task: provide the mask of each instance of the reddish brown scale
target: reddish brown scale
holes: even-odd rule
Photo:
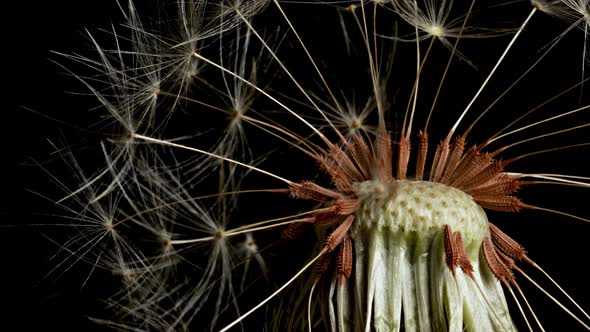
[[[450,150],[449,141],[450,140],[446,139],[437,146],[437,147],[431,169],[430,181],[435,182],[439,182],[443,172],[444,167],[446,164],[449,152]]]
[[[495,247],[489,237],[485,237],[483,242],[482,249],[484,257],[491,271],[496,277],[499,280],[507,287],[515,280],[513,272],[507,267],[496,251]]]
[[[513,195],[516,191],[522,187],[520,182],[516,180],[511,180],[506,182],[499,182],[484,188],[471,190],[465,192],[469,194],[475,198],[479,197],[492,196],[509,196]]]
[[[411,146],[410,141],[407,137],[402,137],[399,146],[398,156],[397,169],[397,179],[402,180],[406,179],[409,160],[411,151]]]
[[[346,235],[351,226],[355,218],[354,215],[349,215],[330,235],[325,241],[325,245],[322,251],[327,252],[332,252],[342,241]]]
[[[357,165],[364,178],[371,178],[371,153],[369,148],[364,139],[358,134],[353,136],[353,145],[352,149],[347,150],[350,152],[353,159]]]
[[[350,237],[346,236],[340,245],[336,263],[336,272],[340,279],[340,284],[344,285],[345,281],[349,278],[352,271],[353,260],[352,251],[352,242]]]
[[[443,232],[443,237],[445,253],[445,260],[447,265],[451,271],[454,276],[456,267],[457,268],[459,261],[459,252],[456,246],[456,242],[451,229],[449,225],[445,225]]]
[[[448,180],[455,170],[459,164],[464,153],[465,143],[466,145],[465,138],[462,136],[455,139],[455,142],[451,146],[448,160],[443,172],[440,182],[444,184],[448,182]]]
[[[473,268],[468,258],[460,232],[452,232],[451,227],[445,224],[443,236],[445,249],[445,260],[447,265],[454,275],[457,267],[459,268],[472,279],[474,279],[473,272]]]
[[[355,181],[361,181],[367,178],[370,174],[370,160],[371,152],[366,144],[362,144],[358,144],[348,145],[346,151],[343,152],[346,153],[346,159],[350,160],[350,169],[351,176],[354,176]],[[364,143],[362,137],[357,136],[360,141]],[[369,158],[366,166],[364,160]]]
[[[476,176],[483,170],[491,164],[493,160],[491,154],[487,153],[477,153],[471,162],[468,166],[464,168],[463,174],[455,172],[455,173],[449,183],[450,185],[460,189],[464,188],[466,186],[470,185],[473,181],[477,181]]]
[[[337,190],[345,194],[350,194],[354,193],[351,179],[345,177],[345,174],[342,173],[335,162],[331,159],[327,157],[320,157],[319,161],[322,169],[329,175],[330,175],[332,183],[336,186]]]
[[[465,189],[464,188],[464,192],[474,197],[479,196],[507,196],[512,194],[516,191],[522,187],[522,183],[519,179],[519,177],[512,176],[507,174],[500,174],[493,179],[479,186],[473,188]]]
[[[498,256],[505,266],[509,269],[512,274],[512,278],[509,282],[517,288],[519,288],[518,284],[516,283],[516,279],[514,274],[514,270],[520,271],[516,265],[514,260],[510,258],[500,251],[496,250],[496,252]]]
[[[464,191],[483,185],[499,176],[504,169],[504,165],[502,162],[493,160],[488,166],[483,169],[477,174],[474,175],[469,182],[464,185]]]
[[[419,135],[419,139],[417,155],[416,168],[416,180],[423,180],[425,166],[428,150],[428,133],[420,131]]]
[[[351,157],[354,153],[351,150],[351,146],[349,145],[346,151],[339,147],[335,146],[331,149],[330,154],[335,162],[336,166],[349,178],[354,182],[362,181],[365,178]]]
[[[357,167],[344,150],[336,146],[332,146],[328,155],[323,158],[323,167],[326,172],[331,175],[332,181],[340,191],[349,194],[353,192],[352,183],[363,181],[365,179]]]
[[[353,195],[354,191],[353,182],[349,181],[349,180],[338,177],[334,178],[333,176],[332,181],[338,189],[347,195]]]
[[[393,181],[392,154],[391,138],[389,134],[384,131],[380,131],[376,139],[376,145],[374,153],[375,167],[375,175],[380,179],[385,182],[389,182]]]
[[[503,253],[509,257],[517,261],[527,259],[526,252],[522,246],[503,232],[497,227],[490,223],[489,226],[492,241],[495,246]]]
[[[360,207],[361,203],[362,202],[358,199],[340,199],[333,204],[334,208],[334,212],[339,215],[347,215],[355,213],[358,208]]]
[[[460,161],[453,172],[450,176],[448,182],[449,183],[456,179],[458,174],[463,174],[466,168],[470,167],[473,161],[479,153],[479,149],[477,145],[473,145],[464,153]]]
[[[517,198],[513,196],[478,196],[474,197],[474,201],[484,208],[497,211],[510,212],[517,212],[528,206]]]
[[[467,168],[466,176],[469,176],[469,182],[470,182],[483,171],[487,168],[491,166],[491,164],[495,161],[492,154],[488,152],[478,152],[471,166]]]
[[[460,232],[455,232],[454,234],[456,246],[458,250],[458,263],[461,270],[473,280],[475,280],[473,273],[473,267],[467,255],[466,249]]]
[[[304,181],[300,183],[289,183],[289,193],[291,197],[301,199],[310,200],[314,200],[320,202],[324,202],[338,199],[342,197],[342,195],[329,189],[324,188],[310,181]]]
[[[461,160],[458,165],[448,179],[447,184],[451,186],[457,181],[461,179],[470,169],[472,169],[474,164],[481,154],[478,146],[474,145],[464,154]]]
[[[494,248],[496,248],[496,252],[499,258],[510,271],[513,271],[516,266],[515,261],[511,258],[507,256],[507,255],[500,251],[499,251],[497,247]]]
[[[330,225],[342,220],[342,216],[337,214],[333,211],[326,211],[320,212],[314,215],[314,224],[318,226],[325,226]]]
[[[442,146],[442,142],[437,145],[433,159],[430,166],[431,166],[430,173],[429,181],[433,181],[433,178],[435,174],[435,168],[438,163],[439,163],[441,155]]]
[[[341,151],[339,147],[335,146],[334,147],[330,149],[330,151],[323,156],[319,157],[318,157],[321,163],[321,167],[327,172],[329,173],[334,172],[336,168],[342,167],[339,163],[339,162],[338,158],[342,158],[338,155],[337,151]]]

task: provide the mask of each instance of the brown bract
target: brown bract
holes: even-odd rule
[[[446,263],[454,276],[457,266],[467,275],[472,279],[475,280],[473,274],[473,268],[468,258],[460,231],[453,233],[449,225],[445,225],[443,235],[445,251],[445,257]]]

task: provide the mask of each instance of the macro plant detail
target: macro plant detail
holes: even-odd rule
[[[464,330],[515,330],[502,295],[491,275],[508,287],[518,287],[513,276],[514,261],[527,258],[522,248],[488,221],[480,206],[490,209],[505,211],[517,211],[527,206],[511,195],[520,185],[518,177],[503,172],[504,163],[498,162],[475,146],[465,152],[465,139],[460,137],[452,146],[443,142],[437,149],[431,168],[429,180],[425,181],[418,177],[411,180],[406,179],[409,158],[405,156],[411,149],[409,144],[400,144],[397,157],[393,158],[391,139],[383,132],[373,145],[375,151],[371,152],[367,144],[358,136],[346,145],[346,152],[335,145],[319,162],[330,176],[337,192],[309,182],[293,185],[289,193],[294,197],[333,203],[313,217],[316,225],[338,224],[326,239],[322,254],[337,250],[335,268],[339,291],[336,308],[339,330],[350,330],[350,315],[354,316],[354,330],[362,330],[372,322],[377,331],[398,330],[402,325],[401,313],[404,309],[403,327],[407,330]],[[344,299],[345,286],[355,264],[354,296],[348,301]],[[349,303],[363,303],[375,309],[366,312],[345,307]],[[422,142],[416,158],[426,161],[426,143]],[[328,267],[328,262],[320,264],[320,274]],[[424,174],[424,169],[417,169],[415,174]],[[474,266],[478,267],[478,277],[474,273]],[[424,167],[424,162],[418,162],[419,168]],[[391,164],[396,159],[396,168]]]
[[[543,164],[523,164],[523,160],[565,151],[585,149],[590,144],[578,135],[590,126],[584,101],[588,1],[566,0],[494,4],[438,0],[304,1],[258,0],[183,0],[157,7],[119,0],[124,26],[88,35],[96,57],[57,52],[59,66],[89,91],[92,111],[101,113],[91,131],[91,156],[79,157],[68,146],[55,148],[71,168],[68,179],[47,172],[64,193],[56,202],[76,231],[61,243],[54,274],[86,262],[90,268],[82,283],[105,271],[117,279],[115,290],[107,301],[107,313],[92,320],[116,330],[143,331],[241,330],[304,331],[486,331],[545,330],[542,317],[521,286],[529,283],[582,329],[590,330],[590,317],[583,307],[572,296],[539,265],[517,240],[503,231],[502,216],[538,211],[580,222],[590,221],[575,211],[562,211],[527,200],[526,192],[547,186],[587,189],[590,177],[543,170]],[[554,90],[533,89],[530,99],[519,86],[537,87],[539,72],[545,89],[554,80],[543,69],[557,52],[561,60],[576,52],[558,53],[565,38],[583,33],[576,81],[556,85]],[[562,26],[536,49],[518,46],[539,28],[535,20],[549,20]],[[573,97],[566,110],[551,103]]]

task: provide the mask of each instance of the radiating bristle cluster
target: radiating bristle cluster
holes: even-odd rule
[[[444,227],[444,235],[445,257],[447,265],[452,272],[455,273],[455,269],[459,268],[467,275],[472,279],[474,279],[473,272],[473,267],[467,255],[462,238],[461,233],[459,232],[452,232],[450,226],[446,225]]]

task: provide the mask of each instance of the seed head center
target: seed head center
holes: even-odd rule
[[[359,197],[362,201],[361,207],[357,210],[357,217],[356,229],[363,228],[370,231],[375,230],[396,233],[400,232],[412,238],[426,240],[433,238],[436,234],[440,233],[446,225],[461,233],[469,252],[478,249],[483,239],[489,232],[487,216],[483,210],[471,197],[460,190],[443,184],[425,181],[398,180],[389,186],[378,181],[372,180],[356,184],[356,188]]]

